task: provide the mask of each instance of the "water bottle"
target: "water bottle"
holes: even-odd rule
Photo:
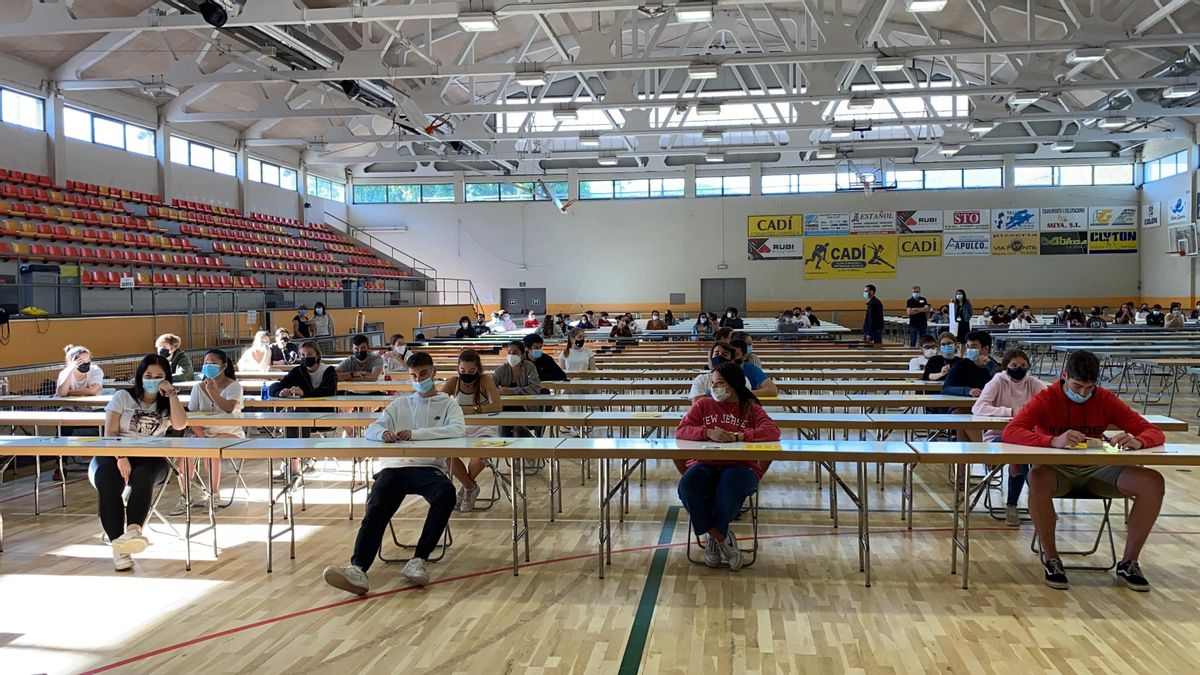
[[[8,377],[4,377],[0,378],[0,396],[8,396],[10,393],[10,386]]]
[[[261,400],[270,400],[270,388],[268,384],[264,383],[261,388]]]

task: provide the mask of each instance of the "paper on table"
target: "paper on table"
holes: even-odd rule
[[[512,444],[510,440],[480,440],[472,443],[472,447],[506,447]]]
[[[633,415],[634,418],[660,418],[663,416],[662,413],[650,412],[635,412]]]
[[[747,450],[767,451],[774,450],[782,450],[782,445],[778,443],[746,443],[743,447]]]

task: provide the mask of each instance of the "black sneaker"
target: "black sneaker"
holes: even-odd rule
[[[1047,586],[1059,590],[1065,590],[1069,589],[1069,581],[1067,576],[1061,559],[1048,559],[1044,561],[1045,582]]]
[[[1146,592],[1150,591],[1150,584],[1143,575],[1139,565],[1137,561],[1125,561],[1117,564],[1116,569],[1116,574],[1119,579],[1123,580],[1126,586],[1132,590],[1140,592]]]

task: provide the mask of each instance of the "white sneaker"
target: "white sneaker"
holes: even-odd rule
[[[462,500],[459,505],[459,512],[469,512],[473,510],[476,501],[480,493],[480,487],[477,482],[473,487],[464,489],[464,491]]]
[[[177,516],[185,514],[188,508],[188,504],[184,495],[181,494],[178,498],[176,504],[168,513],[169,516]]]
[[[457,488],[455,510],[461,510],[465,493],[466,488],[464,486],[460,485],[458,489]]]
[[[354,564],[343,566],[327,566],[323,573],[323,580],[330,585],[342,590],[359,595],[366,595],[369,590],[369,581],[365,572]]]
[[[1005,524],[1010,527],[1019,527],[1021,524],[1021,518],[1017,506],[1013,505],[1006,505],[1005,516]]]
[[[706,539],[704,545],[704,561],[707,566],[711,568],[717,568],[721,566],[721,553],[719,544],[715,538],[710,535]]]
[[[427,562],[423,559],[414,557],[407,562],[401,573],[405,577],[410,581],[420,586],[424,586],[429,583],[430,577],[427,568]]]
[[[143,552],[149,545],[149,540],[142,534],[140,530],[130,530],[125,532],[122,536],[113,541],[111,545],[115,553],[120,553],[129,555]]]
[[[736,571],[740,569],[742,565],[742,554],[737,545],[736,537],[730,529],[726,534],[724,541],[720,542],[718,546],[721,554],[731,571]]]
[[[129,554],[119,552],[114,548],[112,552],[114,567],[116,571],[127,571],[133,569],[133,560]]]

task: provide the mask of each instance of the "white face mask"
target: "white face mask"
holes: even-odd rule
[[[395,345],[393,348],[396,354],[404,354],[407,350],[407,346],[403,344],[399,345]]]
[[[520,355],[511,354],[506,357],[507,362],[510,366],[514,368],[520,365],[523,359]]]
[[[726,402],[733,396],[733,392],[726,386],[714,386],[711,393],[712,397],[719,402]]]
[[[956,294],[956,299],[961,301],[962,299],[963,301],[963,295],[961,294]]]
[[[917,291],[913,291],[911,294],[914,299],[916,299],[920,297],[920,293]]]
[[[933,358],[937,354],[938,350],[932,347],[930,347],[922,350],[923,355],[927,358]]]

